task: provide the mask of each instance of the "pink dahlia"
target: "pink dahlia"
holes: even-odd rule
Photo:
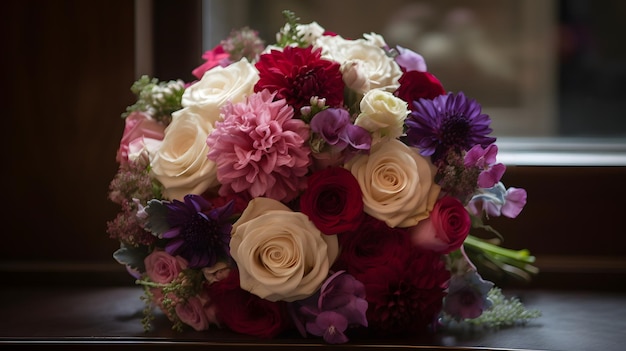
[[[294,108],[295,112],[299,117],[301,107],[310,105],[310,99],[315,96],[326,99],[326,106],[333,107],[341,107],[343,103],[344,82],[340,70],[340,65],[336,62],[321,58],[321,49],[293,47],[285,47],[283,51],[273,50],[269,53],[261,55],[255,66],[259,71],[259,79],[254,88],[256,92],[266,89],[276,93],[277,99],[286,99],[287,103]]]
[[[284,99],[274,101],[275,93],[264,90],[248,97],[247,101],[234,104],[228,103],[222,108],[223,120],[216,123],[215,130],[208,135],[207,142],[209,149],[208,158],[217,163],[217,178],[222,185],[219,192],[222,197],[229,194],[246,192],[253,197],[263,196],[287,202],[295,198],[306,186],[306,175],[310,162],[309,158],[310,150],[307,144],[309,136],[309,127],[301,120],[293,118],[293,110]]]

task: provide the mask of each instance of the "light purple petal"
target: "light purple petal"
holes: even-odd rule
[[[346,125],[341,134],[341,139],[347,142],[352,148],[359,150],[370,150],[372,138],[370,133],[365,129],[359,126],[349,124]]]
[[[330,311],[328,312],[323,312],[316,318],[315,322],[307,323],[306,328],[309,333],[319,336],[323,336],[325,341],[331,344],[336,344],[348,342],[348,339],[343,332],[348,328],[348,321],[341,314]]]
[[[349,125],[350,119],[349,113],[346,110],[334,108],[328,108],[316,114],[311,120],[310,125],[312,131],[321,135],[322,137],[328,144],[338,146],[344,145],[347,143],[340,136],[346,126]]]
[[[427,72],[427,66],[425,60],[423,56],[409,49],[402,47],[398,45],[396,48],[399,54],[395,59],[396,63],[407,71],[414,71]]]
[[[482,160],[484,161],[483,157],[485,152],[481,145],[477,144],[472,147],[466,154],[464,158],[464,163],[465,167],[476,167],[483,168],[483,165],[478,163]]]
[[[485,148],[484,157],[486,166],[487,165],[492,165],[496,162],[498,150],[498,148],[496,144],[491,144]]]
[[[501,211],[504,216],[511,218],[517,217],[522,210],[526,203],[527,199],[527,193],[525,189],[519,188],[510,187],[506,192],[505,199],[506,199]]]
[[[165,247],[165,251],[171,255],[175,255],[178,250],[182,247],[185,242],[181,239],[177,239],[170,241]]]
[[[484,188],[491,188],[500,181],[502,177],[505,172],[506,168],[504,164],[499,163],[494,165],[487,170],[480,173],[478,177],[478,186]]]

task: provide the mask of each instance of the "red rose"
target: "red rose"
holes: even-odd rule
[[[434,205],[429,218],[420,221],[415,227],[411,228],[411,240],[414,245],[420,248],[430,250],[438,253],[447,254],[459,248],[463,243],[469,233],[471,225],[471,219],[467,211],[459,200],[450,196],[446,196],[439,199]]]
[[[359,227],[364,216],[363,207],[362,193],[358,182],[351,172],[341,167],[331,167],[313,173],[308,179],[308,185],[301,197],[300,202],[301,212],[306,214],[309,218],[322,233],[329,235],[355,230]]]
[[[399,80],[400,86],[396,91],[395,95],[408,103],[409,109],[413,110],[413,101],[417,101],[421,98],[432,99],[440,95],[444,95],[446,93],[440,81],[433,75],[427,72],[415,71],[410,71],[404,73]]]
[[[233,269],[227,278],[219,281],[213,284],[209,287],[209,295],[216,308],[216,315],[217,319],[235,332],[254,336],[262,338],[272,338],[291,327],[291,320],[288,313],[286,303],[282,301],[276,302],[265,300],[240,288],[238,271]]]

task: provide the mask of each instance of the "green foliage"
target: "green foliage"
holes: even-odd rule
[[[307,47],[308,43],[303,39],[303,34],[298,31],[298,27],[300,18],[295,15],[295,13],[289,10],[285,10],[282,12],[284,19],[285,17],[286,24],[281,28],[276,45],[280,47],[285,47],[291,45],[296,45],[300,47]]]
[[[153,289],[160,290],[161,299],[160,300],[161,308],[173,322],[172,329],[176,331],[182,331],[184,326],[183,322],[176,316],[176,306],[181,303],[184,303],[191,297],[198,294],[201,289],[203,280],[203,275],[202,271],[193,269],[186,269],[180,273],[178,277],[171,282],[166,284],[155,283],[146,277],[135,282],[144,287],[144,295],[140,298],[147,304],[143,311],[144,316],[142,322],[145,331],[151,330],[151,323],[155,318],[152,311],[155,298],[153,293]]]
[[[162,82],[155,78],[151,78],[146,75],[144,75],[132,84],[131,90],[138,98],[136,102],[132,105],[127,107],[126,111],[122,114],[122,119],[134,112],[144,112],[150,115],[155,119],[167,125],[171,120],[171,113],[182,108],[181,101],[185,89],[184,84],[181,80]]]
[[[442,319],[443,325],[449,328],[453,327],[474,329],[478,328],[489,329],[497,329],[507,327],[512,327],[526,324],[533,319],[539,318],[541,314],[540,310],[528,309],[517,297],[506,297],[502,292],[500,288],[494,287],[488,292],[488,298],[492,303],[491,307],[483,312],[479,317],[472,319],[465,319],[459,322],[449,315],[443,314]]]
[[[530,282],[533,276],[539,273],[539,269],[533,265],[535,257],[531,255],[529,251],[525,249],[521,250],[514,250],[502,247],[483,239],[470,235],[464,241],[464,248],[467,255],[477,268],[481,275],[497,277],[500,279],[509,278],[524,282]]]

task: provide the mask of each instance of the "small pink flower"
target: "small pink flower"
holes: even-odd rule
[[[205,61],[204,63],[193,70],[192,73],[197,79],[201,79],[205,72],[219,65],[219,66],[226,67],[231,63],[229,59],[229,55],[224,49],[222,45],[217,45],[212,49],[205,52],[202,57]]]
[[[206,138],[209,147],[208,158],[217,163],[217,178],[222,185],[219,192],[222,197],[232,193],[246,192],[253,197],[267,197],[280,201],[291,201],[306,187],[306,175],[308,171],[310,149],[307,144],[309,137],[309,129],[303,120],[293,118],[293,108],[283,99],[274,101],[275,93],[264,90],[248,96],[247,101],[235,104],[227,103],[222,109],[224,119],[216,123],[215,130]]]
[[[125,126],[116,157],[118,162],[123,164],[129,162],[129,154],[140,151],[145,148],[149,148],[156,145],[163,139],[165,126],[154,119],[148,114],[141,112],[133,112],[125,118]]]
[[[193,296],[188,298],[185,302],[177,304],[175,308],[176,314],[181,321],[185,324],[191,326],[194,330],[198,331],[207,330],[210,324],[204,309],[204,303],[198,296]]]
[[[166,252],[161,250],[155,250],[148,255],[144,260],[146,271],[146,273],[151,280],[157,283],[167,284],[173,281],[188,265],[187,261],[183,258],[179,256],[172,256]]]

